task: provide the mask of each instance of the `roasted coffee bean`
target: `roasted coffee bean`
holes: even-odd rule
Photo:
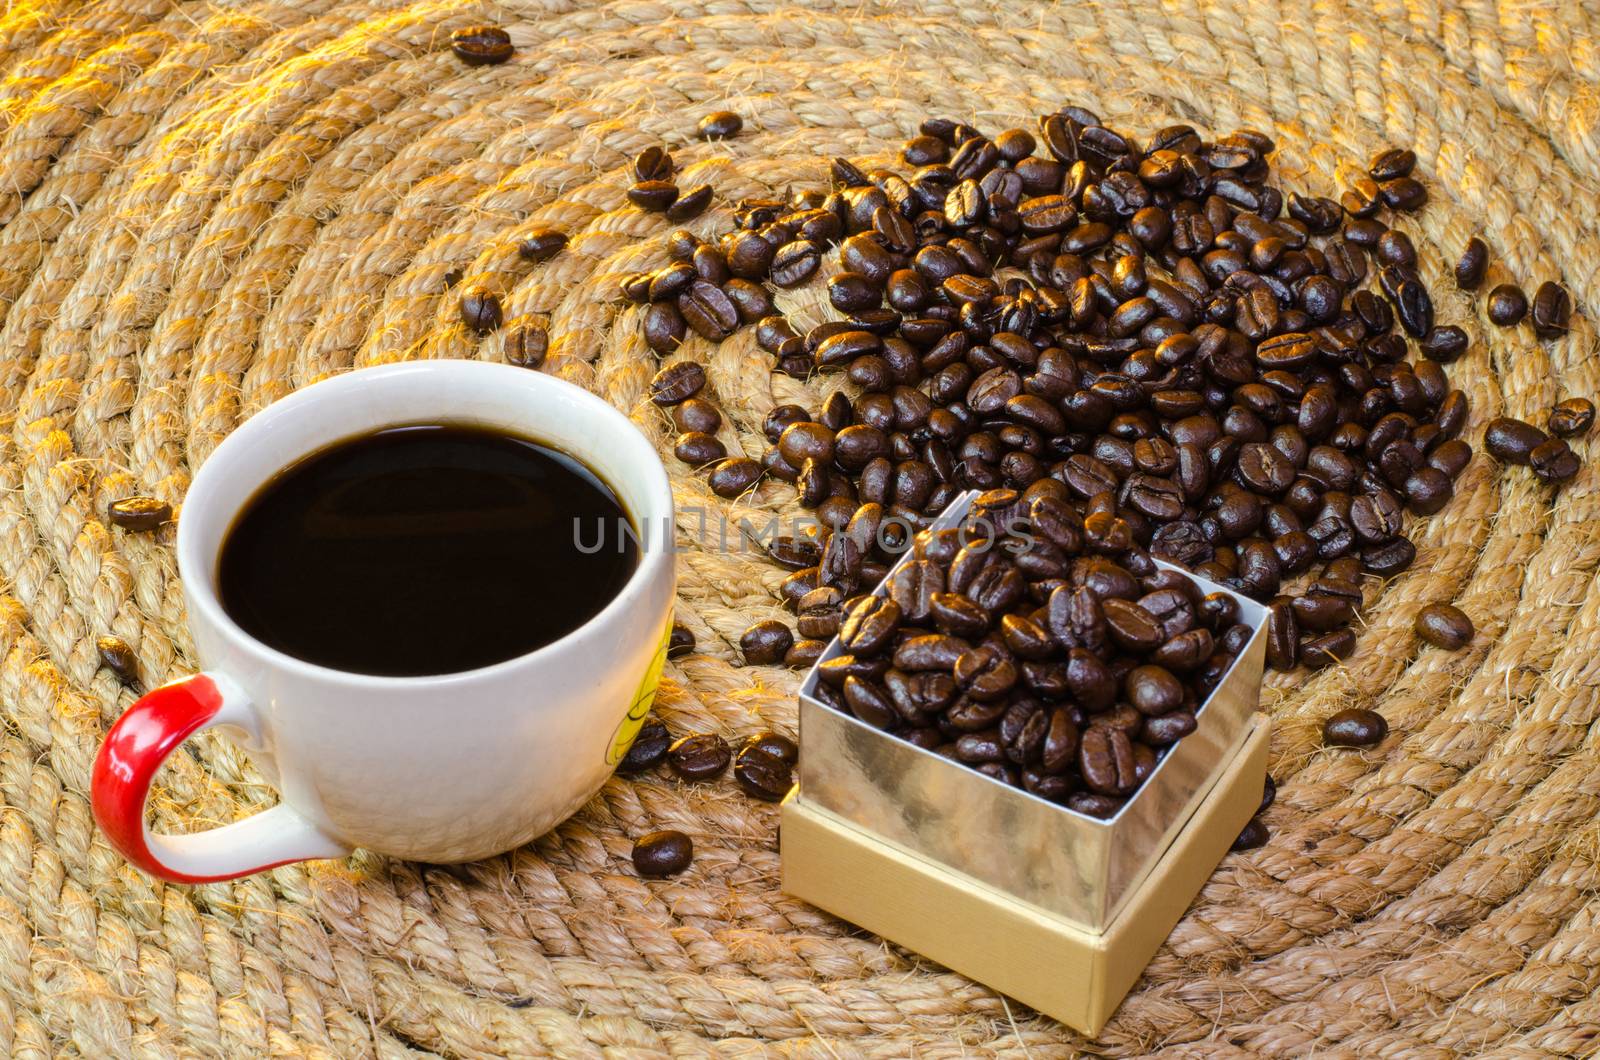
[[[1302,662],[1315,669],[1332,665],[1349,657],[1355,647],[1355,635],[1351,630],[1346,629],[1302,638],[1299,647],[1299,655]]]
[[[677,459],[692,466],[701,466],[727,457],[726,449],[722,442],[712,435],[702,432],[687,432],[678,436],[673,450]]]
[[[641,727],[616,770],[621,775],[635,775],[656,767],[664,760],[673,741],[665,725],[656,720],[648,720]]]
[[[680,189],[669,180],[648,180],[637,182],[630,186],[626,194],[631,203],[646,211],[659,213],[664,212],[676,202]]]
[[[690,361],[679,361],[660,370],[650,382],[650,398],[657,406],[668,407],[673,406],[692,398],[702,390],[706,381],[705,369],[699,363]]]
[[[800,748],[794,741],[778,733],[767,731],[762,731],[746,739],[741,745],[737,757],[758,753],[775,758],[792,767],[798,763]]]
[[[896,669],[912,673],[934,670],[950,672],[962,654],[969,649],[969,644],[960,638],[937,634],[928,634],[907,639],[894,649],[893,664]]]
[[[481,335],[494,331],[501,325],[503,317],[501,305],[498,297],[486,288],[479,286],[474,286],[461,295],[459,305],[462,322]]]
[[[677,830],[663,830],[646,834],[635,841],[632,853],[632,860],[638,875],[649,878],[663,878],[679,874],[690,866],[693,856],[693,845],[690,837]]]
[[[1489,454],[1502,462],[1521,465],[1527,465],[1535,448],[1547,441],[1548,437],[1542,430],[1523,421],[1507,417],[1500,417],[1490,421],[1485,430],[1484,445]]]
[[[1474,626],[1469,617],[1461,610],[1449,604],[1430,604],[1419,611],[1414,624],[1414,628],[1419,637],[1431,644],[1450,650],[1459,650],[1471,641],[1475,632]]]
[[[1568,332],[1571,313],[1571,298],[1565,288],[1552,281],[1544,281],[1536,291],[1531,308],[1531,320],[1538,337],[1548,339],[1560,337]]]
[[[779,663],[794,642],[793,634],[789,627],[777,620],[765,620],[752,625],[740,636],[740,648],[747,665],[773,665]]]
[[[710,204],[715,193],[711,186],[702,184],[686,192],[679,194],[663,214],[669,221],[678,222],[688,221],[702,214]]]
[[[692,653],[696,647],[696,639],[692,631],[680,623],[674,622],[671,628],[667,656],[670,660]]]
[[[877,596],[864,596],[847,607],[842,618],[839,634],[841,645],[857,656],[871,656],[883,651],[892,642],[901,618],[901,609],[894,600]],[[909,667],[916,670],[924,667]]]
[[[1558,403],[1551,411],[1547,423],[1550,433],[1562,438],[1577,436],[1587,433],[1595,420],[1595,405],[1586,398],[1569,398]]]
[[[658,356],[666,356],[675,351],[687,335],[687,323],[675,303],[654,303],[645,311],[644,334],[647,343]]]
[[[667,757],[671,770],[684,780],[699,781],[715,778],[727,769],[732,756],[729,746],[721,736],[716,734],[698,734],[681,737],[670,745]]]
[[[761,465],[753,460],[737,457],[731,457],[715,463],[708,478],[709,487],[719,496],[730,499],[740,496],[756,484],[762,473]]]
[[[1481,284],[1486,271],[1488,259],[1488,249],[1483,240],[1477,237],[1471,237],[1467,243],[1454,269],[1457,286],[1464,290],[1474,290]]]
[[[1565,440],[1551,439],[1536,447],[1529,453],[1529,464],[1535,474],[1541,481],[1551,485],[1559,484],[1573,478],[1581,468],[1578,458]]]
[[[672,415],[675,426],[681,431],[713,434],[721,427],[722,419],[720,412],[709,402],[696,398],[688,398],[673,407]]]
[[[509,34],[500,27],[483,25],[459,29],[451,33],[451,48],[456,57],[471,66],[495,65],[503,63],[512,57],[514,50]]]
[[[545,227],[532,229],[518,244],[518,252],[524,260],[534,263],[546,261],[562,251],[567,246],[569,238],[567,234],[556,229]]]
[[[133,496],[113,501],[108,506],[107,513],[110,523],[130,532],[147,532],[155,530],[170,520],[172,512],[170,505],[153,497],[143,496]]]
[[[730,111],[716,111],[706,115],[697,123],[696,134],[699,139],[712,141],[726,139],[736,136],[742,130],[743,120],[739,115]]]
[[[750,797],[769,802],[782,802],[794,785],[793,771],[790,763],[773,755],[745,750],[741,752],[734,762],[733,772],[737,783]]]
[[[1520,288],[1512,284],[1504,283],[1493,288],[1489,294],[1486,311],[1491,322],[1502,327],[1514,326],[1522,320],[1528,308],[1526,296]]]
[[[779,288],[797,287],[811,278],[816,272],[821,260],[823,248],[811,240],[800,240],[786,244],[777,250],[772,259],[770,274],[771,282]]]
[[[1330,746],[1355,747],[1371,747],[1381,742],[1389,732],[1386,719],[1375,711],[1363,708],[1352,708],[1337,712],[1326,719],[1323,725],[1324,743]]]
[[[707,281],[700,280],[692,283],[677,299],[677,307],[686,323],[705,339],[719,342],[733,333],[741,323],[738,309],[721,288]]]
[[[1257,810],[1257,815],[1264,813],[1275,801],[1277,793],[1277,785],[1270,774],[1265,777],[1262,797]]]
[[[544,363],[548,350],[548,334],[544,328],[533,324],[525,324],[515,328],[507,335],[503,351],[506,363],[522,368],[537,369]]]
[[[657,145],[650,145],[635,156],[631,164],[631,170],[635,181],[670,180],[674,173],[674,163],[670,154],[663,148]]]
[[[1270,833],[1263,822],[1257,817],[1253,817],[1243,828],[1230,847],[1231,851],[1238,852],[1258,848],[1266,844],[1270,838]]]
[[[1110,796],[1124,795],[1132,791],[1135,784],[1133,752],[1128,736],[1120,730],[1102,726],[1091,726],[1082,736],[1079,743],[1078,762],[1080,772],[1086,785],[1095,793]]]
[[[1268,606],[1268,616],[1266,650],[1266,662],[1275,669],[1285,671],[1293,669],[1299,658],[1299,626],[1294,601],[1286,597],[1278,597]]]
[[[139,662],[130,645],[120,638],[112,635],[106,635],[98,638],[96,642],[97,651],[102,665],[111,671],[123,685],[136,689],[141,687]]]

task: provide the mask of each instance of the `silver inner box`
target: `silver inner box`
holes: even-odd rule
[[[1104,930],[1193,814],[1249,731],[1250,718],[1258,705],[1264,658],[1267,611],[1261,604],[1158,559],[1160,566],[1181,571],[1208,592],[1224,592],[1238,600],[1240,620],[1254,630],[1247,646],[1197,714],[1197,729],[1172,747],[1137,793],[1109,820],[1092,818],[1007,785],[836,711],[814,697],[819,674],[815,666],[800,687],[801,760],[799,797],[883,839],[1094,932]],[[955,500],[932,525],[937,529],[956,526],[979,494],[971,490]],[[824,661],[845,653],[836,636],[820,659]],[[887,578],[873,592],[886,594]],[[894,569],[912,558],[908,550]]]

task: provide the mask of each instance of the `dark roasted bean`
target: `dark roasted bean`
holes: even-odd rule
[[[690,361],[679,361],[660,370],[652,380],[650,386],[650,398],[656,405],[666,407],[674,406],[693,397],[703,389],[706,379],[704,368],[698,363]]]
[[[1502,462],[1521,465],[1528,464],[1533,450],[1548,440],[1548,436],[1540,429],[1523,421],[1507,417],[1500,417],[1490,421],[1485,430],[1484,443],[1489,454]]]
[[[1487,268],[1488,256],[1488,248],[1482,239],[1474,236],[1467,243],[1454,268],[1455,279],[1458,287],[1464,290],[1475,290],[1481,283]]]
[[[1371,747],[1381,742],[1388,734],[1388,723],[1382,715],[1372,710],[1363,708],[1352,708],[1337,712],[1326,719],[1323,725],[1323,741],[1330,746],[1357,747]]]
[[[1522,320],[1527,310],[1527,298],[1521,289],[1513,284],[1503,283],[1492,289],[1488,297],[1486,313],[1493,324],[1503,327],[1514,326]]]
[[[133,496],[113,501],[108,506],[107,513],[110,523],[130,532],[148,532],[156,529],[171,519],[171,505],[152,497],[144,496]]]
[[[556,229],[545,227],[532,229],[521,241],[518,246],[518,252],[524,260],[534,263],[543,262],[561,252],[568,244],[568,235]]]
[[[617,767],[617,772],[626,775],[638,774],[653,768],[665,760],[669,749],[673,741],[666,726],[655,720],[649,720],[642,725],[624,757]]]
[[[683,833],[675,830],[663,830],[646,834],[635,841],[632,853],[632,860],[638,875],[649,878],[662,878],[679,874],[690,866],[693,856],[693,845],[691,839]]]
[[[1536,291],[1531,308],[1531,318],[1536,334],[1542,339],[1558,338],[1568,332],[1571,313],[1571,298],[1565,288],[1552,281],[1544,281]]]
[[[719,496],[730,499],[737,497],[753,487],[762,475],[762,466],[753,460],[737,457],[731,457],[714,464],[708,479],[709,487]]]
[[[718,140],[727,139],[737,135],[742,129],[744,120],[738,115],[730,111],[716,111],[704,116],[696,125],[696,135],[703,140]]]
[[[1536,476],[1547,484],[1555,485],[1573,478],[1581,468],[1579,460],[1566,441],[1559,439],[1551,439],[1535,447],[1529,454],[1529,463]]]
[[[783,623],[776,620],[765,620],[751,626],[740,636],[740,648],[746,662],[753,665],[774,665],[781,661],[794,642],[793,632]]]
[[[736,782],[750,797],[769,802],[782,802],[794,784],[792,764],[784,759],[746,745],[735,760],[733,770]]]
[[[1432,604],[1420,609],[1415,620],[1414,628],[1419,637],[1431,644],[1450,650],[1458,650],[1471,642],[1475,631],[1473,623],[1463,611],[1449,604]]]
[[[685,626],[680,623],[675,622],[671,628],[667,657],[672,660],[694,652],[696,645],[695,635]]]
[[[725,771],[731,760],[731,751],[725,740],[717,734],[696,734],[682,737],[671,744],[667,756],[669,765],[675,774],[685,780],[698,781],[712,779]]]
[[[1593,424],[1595,417],[1595,405],[1586,398],[1569,398],[1558,403],[1551,411],[1547,423],[1550,433],[1563,438],[1573,437],[1587,433]]]
[[[514,50],[509,34],[499,27],[483,25],[459,29],[451,33],[451,48],[456,57],[471,66],[495,65],[505,62],[512,57]]]

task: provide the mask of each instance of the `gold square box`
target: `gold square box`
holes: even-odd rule
[[[857,827],[807,801],[799,788],[783,805],[780,836],[783,890],[1011,997],[1086,1034],[1098,1034],[1259,805],[1267,764],[1269,723],[1257,715],[1244,742],[1222,770],[1214,787],[1112,922],[1102,932],[1090,931]]]

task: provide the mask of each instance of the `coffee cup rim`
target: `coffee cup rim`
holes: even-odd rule
[[[510,672],[567,648],[632,605],[675,558],[670,538],[674,514],[674,500],[666,470],[653,444],[624,413],[588,390],[546,373],[493,362],[442,359],[400,362],[360,368],[325,378],[281,398],[244,421],[213,450],[193,476],[183,507],[212,503],[207,498],[233,464],[230,457],[306,412],[306,408],[344,390],[357,397],[361,386],[378,378],[426,378],[443,373],[470,375],[491,383],[545,393],[596,419],[592,449],[566,452],[598,472],[641,525],[640,561],[626,581],[601,610],[560,637],[531,650],[483,667],[437,674],[398,676],[341,670],[300,659],[267,644],[244,629],[224,610],[216,587],[216,555],[202,555],[203,544],[180,508],[176,546],[178,569],[188,608],[198,610],[206,623],[252,653],[262,664],[328,682],[413,690],[448,687]],[[630,504],[606,467],[635,463],[644,476],[643,505]],[[373,430],[419,423],[415,415],[373,428],[352,428],[349,438]],[[439,422],[471,422],[471,415],[440,410]],[[303,448],[290,462],[338,442],[340,437]],[[663,540],[658,542],[643,532],[644,526],[660,522]],[[250,497],[269,479],[270,475],[251,483]]]

